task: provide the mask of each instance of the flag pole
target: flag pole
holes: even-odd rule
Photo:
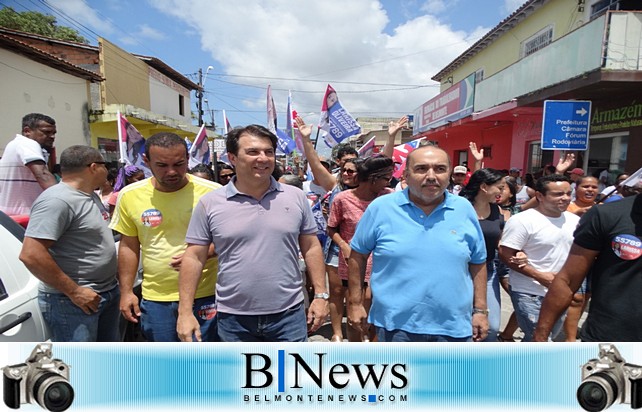
[[[118,134],[118,147],[120,156],[119,163],[124,166],[126,163],[125,159],[125,155],[123,152],[123,141],[122,136],[121,117],[121,113],[119,109],[117,112],[117,118],[116,122]]]
[[[320,130],[317,126],[317,130],[314,146],[315,152],[316,150],[319,136],[319,132]]]

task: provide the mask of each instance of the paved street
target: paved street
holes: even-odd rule
[[[502,307],[501,324],[501,330],[503,330],[513,310],[512,304],[509,295],[501,288],[501,303]],[[330,342],[330,338],[332,337],[332,330],[329,320],[314,334],[310,336],[310,342]],[[519,329],[514,335],[515,341],[520,341],[523,335]],[[580,320],[580,327],[582,324],[586,317],[586,311]],[[563,340],[563,337],[559,337],[555,340]],[[344,319],[344,328],[345,326],[345,317]]]

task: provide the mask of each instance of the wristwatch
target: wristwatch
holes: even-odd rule
[[[489,310],[487,309],[486,309],[473,308],[472,314],[482,314],[486,316],[490,315],[489,314]]]
[[[318,293],[314,294],[313,298],[316,299],[321,299],[328,300],[329,298],[329,294],[326,292],[322,292],[324,293]]]

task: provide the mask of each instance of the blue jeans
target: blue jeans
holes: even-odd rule
[[[147,341],[154,342],[180,342],[176,329],[178,313],[178,301],[164,302],[153,301],[142,299],[140,306],[141,312],[140,323],[143,336]],[[218,338],[216,320],[216,306],[215,295],[194,299],[193,312],[200,325],[202,342],[215,342],[219,340]]]
[[[487,305],[489,312],[488,318],[489,326],[488,335],[484,342],[496,342],[500,327],[501,321],[501,301],[499,275],[496,269],[497,267],[494,259],[490,261],[487,261],[486,268],[487,266]]]
[[[510,294],[518,324],[524,335],[522,342],[531,342],[535,328],[536,328],[544,296],[533,295],[512,291]],[[566,316],[561,316],[551,330],[551,336],[554,337],[559,333],[563,325],[564,317]]]
[[[389,331],[383,328],[377,327],[376,330],[377,337],[379,342],[472,342],[472,336],[463,338],[456,338],[444,335],[417,334],[408,332],[401,330],[397,330]]]
[[[304,305],[303,302],[279,313],[264,315],[238,315],[222,313],[218,313],[218,326],[220,339],[224,342],[305,342],[308,340],[307,329],[307,324]]]
[[[52,334],[52,341],[57,342],[115,342],[120,341],[119,323],[121,318],[119,309],[120,293],[118,286],[110,290],[99,294],[101,298],[97,312],[87,315],[81,308],[77,306],[64,294],[55,293],[39,292],[38,299],[41,312]]]

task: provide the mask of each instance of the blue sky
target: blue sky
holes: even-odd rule
[[[322,0],[313,1],[291,0],[49,0],[0,0],[0,6],[10,6],[19,11],[32,10],[55,15],[60,24],[75,28],[94,45],[100,35],[130,52],[157,57],[197,82],[197,69],[212,66],[205,81],[207,103],[205,120],[209,123],[212,113],[217,126],[223,125],[221,111],[225,109],[232,126],[266,122],[265,106],[267,85],[271,84],[281,123],[287,99],[287,90],[291,90],[295,108],[310,123],[316,123],[326,83],[332,84],[344,106],[356,117],[379,116],[397,117],[410,112],[438,92],[438,87],[430,78],[488,31],[521,5],[525,0]]]

